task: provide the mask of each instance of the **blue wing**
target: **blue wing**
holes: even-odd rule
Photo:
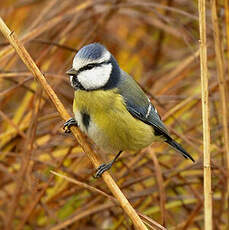
[[[144,92],[136,82],[133,78],[123,71],[122,70],[122,75],[120,83],[118,87],[119,89],[119,93],[121,94],[125,101],[127,110],[136,118],[153,127],[155,132],[155,135],[161,135],[159,136],[169,137],[168,131],[164,124],[163,123],[156,109],[151,103],[149,99]]]
[[[159,136],[172,147],[179,152],[186,158],[191,159],[194,163],[194,160],[191,155],[186,152],[181,145],[171,138],[156,109],[152,104],[149,99],[144,92],[136,82],[133,78],[123,71],[120,73],[122,74],[120,83],[118,87],[120,95],[124,98],[126,105],[127,109],[131,115],[145,123],[153,127],[154,133],[155,135]]]

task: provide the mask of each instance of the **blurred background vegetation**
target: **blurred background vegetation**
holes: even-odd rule
[[[198,1],[185,0],[161,0],[157,1],[145,0],[90,0],[86,1],[74,0],[2,0],[0,4],[0,14],[11,30],[15,31],[67,109],[72,113],[73,90],[65,73],[70,68],[74,55],[81,46],[93,42],[99,42],[106,46],[116,58],[122,68],[133,76],[145,90],[157,108],[171,133],[196,160],[195,164],[184,159],[172,149],[161,143],[156,143],[138,153],[125,153],[112,168],[111,173],[119,186],[137,211],[148,217],[147,222],[156,229],[165,229],[152,223],[155,221],[169,229],[203,229],[203,173],[201,95],[199,57]],[[9,45],[0,33],[0,216],[0,229],[78,229],[82,230],[127,229],[135,229],[121,208],[100,191],[111,195],[103,180],[92,178],[95,170],[73,136],[65,134],[62,129],[63,123],[50,100],[15,53],[9,50]],[[228,229],[227,220],[228,209],[225,205],[228,196],[226,192],[227,175],[226,160],[222,127],[222,114],[217,74],[214,41],[214,30],[211,19],[211,2],[207,4],[207,31],[208,53],[210,108],[213,210],[214,229]],[[223,51],[226,53],[226,30],[224,1],[218,1],[217,7]],[[74,179],[75,183],[51,174],[50,169]],[[228,88],[228,75],[225,75]],[[227,73],[226,66],[223,71]]]

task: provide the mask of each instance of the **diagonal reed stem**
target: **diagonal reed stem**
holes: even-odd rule
[[[39,81],[54,104],[60,115],[64,120],[68,120],[70,117],[63,105],[53,90],[47,82],[44,76],[38,68],[33,60],[22,44],[17,38],[13,31],[12,33],[4,22],[0,16],[0,29],[5,37],[11,44],[27,67]],[[148,230],[134,209],[119,188],[109,173],[105,172],[102,176],[105,182],[110,190],[117,199],[125,212],[129,216],[137,230]],[[94,153],[82,134],[76,127],[71,127],[71,131],[93,164],[97,168],[101,163],[101,159]]]
[[[209,114],[209,110],[208,87],[208,78],[207,55],[206,32],[206,0],[198,0],[199,17],[199,21],[200,43],[200,65],[201,77],[202,111],[203,133],[203,151],[204,155],[203,157],[204,179],[204,216],[205,230],[212,230],[212,203],[211,180],[211,176],[210,153],[210,137]]]

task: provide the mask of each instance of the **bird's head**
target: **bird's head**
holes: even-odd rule
[[[70,77],[71,86],[76,90],[80,89],[89,91],[99,89],[109,89],[114,88],[119,80],[120,76],[120,70],[118,65],[116,61],[109,51],[102,45],[98,43],[93,43],[83,47],[78,51],[73,60],[72,68],[66,72]]]

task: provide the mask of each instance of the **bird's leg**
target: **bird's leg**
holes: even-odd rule
[[[96,178],[100,177],[103,173],[111,168],[113,164],[121,154],[122,152],[121,150],[115,157],[112,161],[106,164],[102,164],[98,167],[96,172],[95,177]]]
[[[77,121],[73,118],[71,118],[65,122],[63,128],[65,131],[65,133],[71,133],[70,127],[73,126],[77,126],[78,127]]]

